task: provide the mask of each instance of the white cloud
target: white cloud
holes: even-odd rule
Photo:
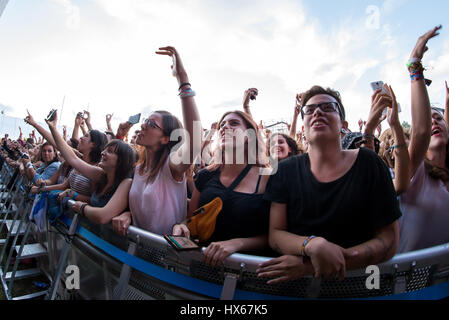
[[[66,20],[66,27],[71,30],[78,30],[80,26],[80,10],[78,6],[72,4],[70,0],[51,0],[54,2],[60,5],[65,8]]]
[[[315,17],[309,16],[301,2],[290,0],[249,2],[243,1],[206,1],[95,0],[89,6],[69,0],[51,0],[60,7],[54,12],[49,10],[43,19],[54,24],[47,29],[39,25],[33,36],[23,36],[6,43],[15,54],[7,55],[1,64],[0,87],[5,89],[2,102],[14,107],[19,113],[29,106],[42,119],[52,106],[59,106],[65,94],[63,121],[70,125],[76,112],[89,104],[96,126],[105,127],[105,113],[114,113],[114,125],[134,114],[142,111],[144,118],[150,110],[166,109],[181,117],[176,81],[170,74],[170,58],[153,54],[158,47],[169,44],[177,47],[188,71],[193,88],[197,93],[197,102],[205,126],[218,119],[225,110],[239,108],[244,90],[250,87],[258,87],[261,93],[253,106],[253,113],[256,119],[291,118],[295,94],[316,84],[333,87],[341,92],[352,130],[361,116],[366,119],[370,106],[370,94],[369,81],[382,80],[390,82],[400,97],[406,101],[409,94],[409,83],[404,64],[409,48],[397,48],[397,34],[384,22],[378,30],[365,29],[364,15],[358,20],[344,20],[330,30]],[[434,58],[438,65],[449,66],[449,55]],[[382,7],[382,13],[392,12],[394,4],[387,0]]]

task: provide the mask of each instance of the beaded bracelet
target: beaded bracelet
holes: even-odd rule
[[[307,255],[305,251],[305,248],[308,243],[314,238],[316,238],[316,236],[312,235],[305,239],[301,247],[300,255],[304,257],[307,257]]]
[[[395,145],[389,148],[392,150],[406,147],[408,146],[404,143],[405,144]]]
[[[182,89],[180,93],[178,94],[182,100],[183,99],[188,97],[192,97],[196,95],[195,91],[194,91],[190,88],[185,88],[187,89]]]
[[[411,81],[413,82],[415,81],[424,79],[424,77],[423,73],[425,69],[423,67],[421,63],[421,61],[416,58],[413,58],[409,60],[410,61],[406,64],[407,66],[407,68],[410,74]]]

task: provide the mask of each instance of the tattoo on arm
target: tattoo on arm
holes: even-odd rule
[[[274,249],[275,251],[282,255],[283,255],[283,253],[279,246],[277,245],[279,244],[275,244]]]

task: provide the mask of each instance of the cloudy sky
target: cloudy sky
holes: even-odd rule
[[[291,118],[296,94],[315,84],[332,87],[341,92],[351,130],[356,130],[358,118],[368,118],[371,95],[370,82],[382,80],[391,84],[402,107],[401,120],[410,121],[410,84],[405,64],[418,37],[436,25],[443,24],[440,36],[431,41],[423,62],[427,68],[426,77],[434,80],[429,89],[431,102],[443,107],[445,91],[444,80],[449,80],[449,25],[445,25],[449,5],[447,1],[369,0],[322,1],[292,0],[206,0],[153,1],[149,0],[10,0],[0,18],[0,107],[10,116],[24,117],[26,107],[38,119],[43,119],[52,107],[60,108],[65,97],[62,122],[71,126],[76,112],[88,106],[94,118],[94,127],[105,129],[104,117],[108,113],[114,113],[113,126],[139,111],[146,117],[152,110],[165,109],[182,118],[176,82],[170,71],[170,58],[153,53],[161,46],[172,45],[178,49],[189,74],[204,125],[208,126],[226,111],[241,107],[243,91],[251,86],[259,89],[259,98],[251,105],[255,120]]]

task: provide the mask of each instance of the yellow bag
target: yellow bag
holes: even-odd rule
[[[223,203],[220,197],[217,197],[211,201],[193,212],[193,216],[188,224],[188,228],[193,238],[198,238],[200,242],[206,242],[212,235],[215,229],[216,220],[218,215],[222,209]]]

